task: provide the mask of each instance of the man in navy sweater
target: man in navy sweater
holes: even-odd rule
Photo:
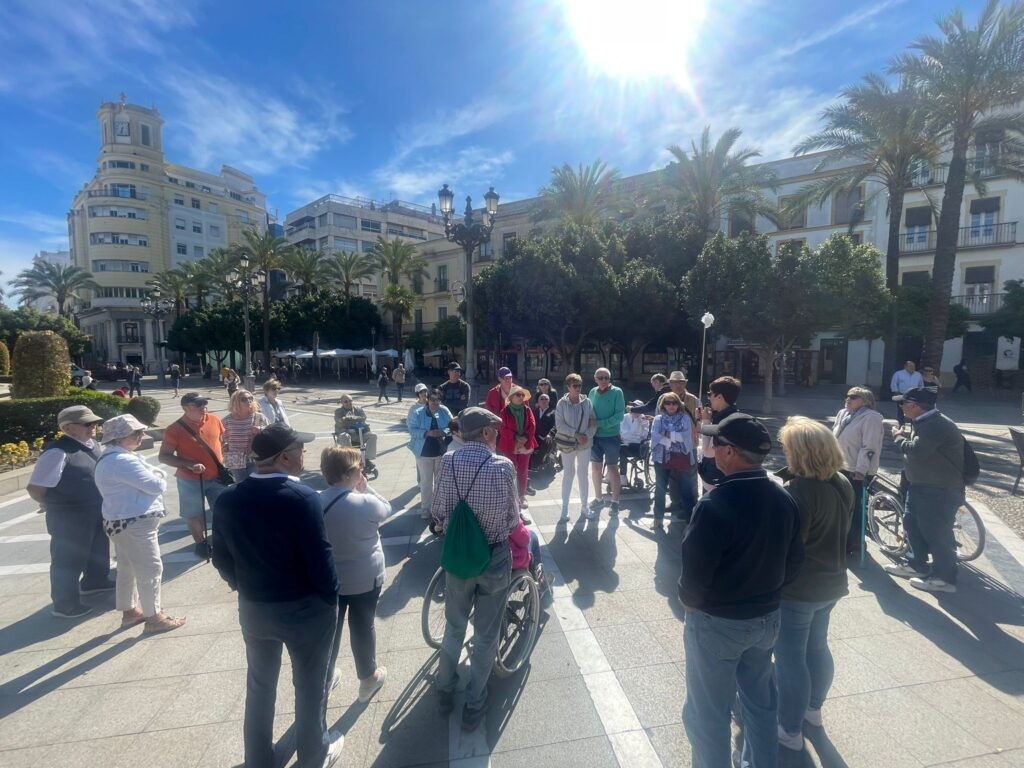
[[[737,693],[744,732],[743,763],[754,768],[775,767],[777,758],[777,694],[772,671],[772,655],[780,624],[779,608],[782,586],[795,578],[803,559],[798,507],[788,492],[769,478],[761,466],[773,443],[767,430],[756,418],[736,412],[716,424],[703,423],[700,432],[713,438],[716,464],[726,477],[697,504],[682,542],[682,568],[678,594],[687,612],[684,629],[686,695],[682,719],[691,744],[693,768],[717,768],[730,765],[730,710]]]
[[[213,564],[239,597],[239,619],[246,648],[248,667],[244,728],[245,765],[249,768],[269,768],[274,765],[273,723],[282,647],[288,648],[293,670],[298,763],[313,768],[333,765],[340,756],[343,737],[326,729],[326,704],[329,661],[337,619],[337,576],[317,494],[297,480],[303,468],[304,444],[313,441],[314,434],[300,433],[283,424],[272,425],[255,436],[251,446],[256,458],[256,472],[241,483],[226,490],[217,500],[213,518]]]

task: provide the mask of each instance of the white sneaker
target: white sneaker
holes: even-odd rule
[[[934,576],[928,577],[915,577],[910,579],[910,585],[920,590],[932,592],[936,592],[955,593],[957,590],[956,586]]]
[[[328,751],[323,764],[323,768],[330,768],[335,765],[341,756],[344,743],[344,735],[334,731],[329,731],[328,736],[330,740]]]
[[[780,724],[777,726],[778,740],[780,745],[790,750],[799,752],[804,750],[804,739],[802,733],[789,734]]]
[[[386,677],[387,671],[385,667],[378,667],[374,675],[366,681],[361,681],[359,689],[358,700],[361,703],[367,703],[379,689],[383,687]]]
[[[922,576],[920,572],[906,565],[898,564],[887,564],[882,568],[889,574],[896,577],[909,579]]]
[[[823,723],[821,712],[821,709],[808,708],[805,713],[804,720],[810,725],[817,727],[822,727]]]

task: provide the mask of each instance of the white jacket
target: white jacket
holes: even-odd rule
[[[95,483],[102,497],[102,517],[107,520],[122,520],[160,511],[164,509],[161,495],[167,488],[165,471],[148,464],[141,456],[118,446],[109,446],[95,467]]]
[[[847,412],[842,408],[836,416],[833,428],[844,457],[844,468],[851,473],[861,473],[866,476],[877,474],[883,443],[883,416],[879,411],[863,406],[855,412],[847,425],[843,427],[842,422]]]
[[[277,418],[274,407],[265,395],[257,402],[262,413],[267,419],[270,425],[276,424]],[[277,402],[282,418],[283,422],[286,426],[290,426],[290,420],[279,398]]]

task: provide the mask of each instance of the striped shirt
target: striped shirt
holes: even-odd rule
[[[517,474],[513,464],[508,458],[492,453],[484,443],[472,441],[459,451],[443,455],[431,509],[432,516],[442,530],[447,527],[448,516],[462,497],[473,511],[489,544],[505,542],[519,519]]]
[[[225,430],[223,437],[224,458],[223,463],[226,468],[233,469],[244,469],[249,462],[252,441],[254,434],[253,427],[258,431],[268,426],[268,422],[261,412],[257,411],[247,418],[243,419],[238,419],[232,415],[225,417],[222,422]]]

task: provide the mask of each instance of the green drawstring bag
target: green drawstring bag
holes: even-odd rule
[[[479,524],[475,514],[464,498],[471,490],[483,466],[489,460],[489,456],[478,468],[465,495],[460,492],[454,475],[454,467],[452,462],[452,480],[460,500],[450,513],[445,531],[441,560],[442,568],[454,577],[465,580],[478,576],[485,571],[491,561],[491,548]]]

